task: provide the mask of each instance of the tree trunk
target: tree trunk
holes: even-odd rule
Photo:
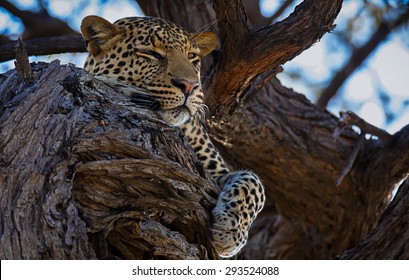
[[[106,258],[149,259],[203,259],[216,257],[209,240],[208,223],[218,190],[206,177],[202,168],[192,156],[192,151],[184,141],[179,131],[154,118],[150,112],[134,106],[126,97],[119,95],[109,88],[94,80],[82,70],[54,62],[48,65],[43,63],[35,65],[33,69],[35,80],[27,86],[21,83],[15,70],[1,76],[0,147],[1,155],[0,190],[2,221],[0,259],[75,259]]]

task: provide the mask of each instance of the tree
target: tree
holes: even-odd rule
[[[204,84],[209,111],[208,124],[211,136],[229,164],[235,168],[251,168],[263,179],[268,199],[267,205],[253,227],[248,244],[239,256],[243,258],[307,259],[348,258],[408,258],[408,182],[403,183],[393,203],[389,204],[391,190],[409,174],[409,126],[392,136],[366,123],[352,113],[345,113],[341,120],[311,103],[305,98],[282,86],[276,77],[281,65],[304,51],[335,27],[333,23],[342,5],[342,1],[304,0],[285,20],[256,29],[250,30],[242,1],[175,1],[138,1],[141,8],[153,15],[168,19],[191,31],[199,30],[207,24],[216,22],[221,46],[204,65]],[[215,258],[207,230],[218,189],[207,178],[178,131],[165,125],[149,112],[135,106],[79,69],[54,63],[33,65],[32,71],[23,63],[20,71],[9,71],[1,76],[0,94],[1,208],[2,215],[1,258]],[[349,125],[357,125],[362,129],[360,134],[351,129]],[[375,134],[378,138],[365,138],[366,133]],[[385,243],[390,244],[385,254]]]

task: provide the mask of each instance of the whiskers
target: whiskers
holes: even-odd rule
[[[135,104],[143,106],[155,111],[160,109],[160,105],[159,101],[154,98],[148,93],[141,91],[136,90],[130,94],[131,100]]]
[[[203,27],[196,31],[196,33],[199,33],[200,34],[204,32],[210,28],[212,26],[216,24],[219,20],[217,19],[203,26]]]
[[[160,101],[161,95],[155,97],[154,93],[144,88],[138,87],[115,78],[102,75],[96,75],[95,77],[124,95],[128,96],[130,101],[135,104],[156,112],[158,113],[165,122],[172,124],[188,121],[193,118],[203,121],[209,112],[208,107],[201,101],[204,99],[198,96],[189,101],[188,104],[180,104],[176,106],[167,108],[162,108]]]
[[[207,105],[203,103],[200,103],[200,105],[196,113],[196,115],[197,115],[199,119],[204,120],[205,120],[207,114],[208,116],[209,112],[209,109]]]
[[[124,82],[118,79],[110,77],[103,75],[97,75],[96,78],[100,80],[109,85],[118,91],[130,97],[131,101],[136,104],[147,108],[151,110],[160,110],[160,102],[152,96],[152,94],[146,89],[141,88]]]

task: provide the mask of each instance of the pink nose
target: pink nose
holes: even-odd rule
[[[199,88],[199,82],[195,81],[196,82],[190,82],[184,79],[172,79],[171,82],[174,86],[178,88],[187,96],[188,96],[193,93],[192,92],[198,88]]]

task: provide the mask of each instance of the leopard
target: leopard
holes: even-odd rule
[[[212,143],[205,124],[206,106],[204,100],[205,96],[202,87],[200,71],[202,58],[215,50],[219,43],[218,36],[213,31],[200,31],[192,34],[170,21],[153,17],[130,17],[122,18],[112,23],[102,17],[91,15],[82,19],[81,30],[89,54],[84,65],[84,69],[120,93],[124,94],[137,104],[146,107],[155,112],[159,119],[171,126],[179,128],[210,178],[220,189],[212,215],[212,219],[209,230],[214,249],[221,258],[230,258],[238,254],[247,242],[249,229],[264,205],[265,199],[264,187],[259,177],[251,171],[245,170],[231,171],[226,164],[216,146]]]

